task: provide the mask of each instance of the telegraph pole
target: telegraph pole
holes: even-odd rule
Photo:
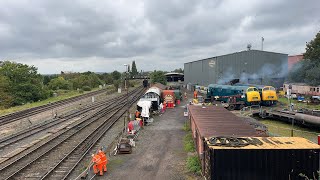
[[[289,104],[289,111],[292,112],[293,110],[291,102],[292,85],[290,84],[288,88],[287,93]],[[292,137],[293,137],[294,125],[294,119],[293,118],[291,119],[292,121],[291,136]]]
[[[130,117],[129,116],[129,105],[128,98],[129,100],[128,92],[127,81],[128,75],[127,77],[128,68],[128,64],[124,64],[125,68],[126,66],[125,77],[125,83],[126,97],[126,102],[127,116],[127,121],[128,121]],[[128,81],[128,85],[129,87],[129,83]]]

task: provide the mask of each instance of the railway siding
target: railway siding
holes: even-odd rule
[[[105,116],[108,112],[123,108],[125,104],[120,102],[118,104],[110,108],[102,108],[103,113],[99,112],[93,113],[92,116],[83,118],[84,119],[82,122],[75,125],[70,124],[65,126],[60,126],[60,131],[54,134],[48,134],[44,139],[52,145],[48,146],[44,146],[46,143],[42,141],[31,147],[27,150],[19,154],[22,157],[18,158],[13,158],[13,162],[6,165],[6,167],[14,167],[15,171],[21,169],[21,170],[28,166],[28,164],[33,164],[28,162],[34,161],[43,155],[44,160],[40,161],[50,162],[54,160],[45,158],[56,157],[58,160],[66,156],[66,153],[60,153],[63,152],[68,152],[72,151],[70,148],[75,146],[71,146],[71,143],[79,144],[79,140],[85,139],[88,137],[88,133],[82,133],[82,135],[77,133],[77,132],[83,129],[89,129],[88,132],[92,131],[95,127],[99,127],[103,125],[106,120],[101,120],[99,125],[99,118]],[[41,163],[41,166],[33,168],[26,169],[27,175],[24,173],[20,173],[19,178],[20,176],[24,177],[28,176],[35,177],[39,176],[39,173],[34,173],[33,170],[40,169],[44,167],[49,167],[45,166]],[[3,171],[9,168],[4,169],[4,168],[0,170],[5,172],[3,172],[8,178],[13,177],[16,173],[8,171]],[[61,147],[56,150],[51,151],[53,148],[69,138],[68,144],[63,142]],[[33,150],[41,151],[38,153],[31,153],[35,154],[33,158],[30,153],[35,151]],[[47,152],[52,153],[59,153],[56,155],[47,155],[46,156]],[[74,136],[76,139],[71,139],[76,133],[78,137]],[[109,114],[110,118],[111,118],[113,114]],[[26,159],[24,155],[29,155]],[[19,165],[15,164],[15,162],[19,162]],[[39,164],[35,163],[35,167]],[[131,103],[135,102],[133,99]],[[60,141],[57,139],[63,139]],[[29,153],[25,152],[29,150]],[[66,147],[62,146],[66,145]],[[94,118],[91,117],[94,116]]]

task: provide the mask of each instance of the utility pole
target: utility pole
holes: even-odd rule
[[[264,37],[261,37],[261,49],[263,52],[263,49]]]
[[[125,83],[126,97],[126,106],[127,112],[126,117],[127,115],[127,121],[129,121],[129,105],[128,98],[129,100],[128,93],[127,81],[128,75],[127,77],[128,68],[128,64],[124,64],[125,68],[126,66],[125,75]],[[129,83],[128,84],[129,86]]]
[[[292,85],[290,84],[288,88],[287,93],[289,104],[289,109],[291,113],[293,110],[291,103],[291,97]],[[291,119],[292,121],[291,136],[292,137],[293,137],[294,125],[294,118]]]

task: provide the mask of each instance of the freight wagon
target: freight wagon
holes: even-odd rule
[[[257,127],[257,124],[252,125],[223,108],[214,106],[202,107],[190,105],[188,109],[189,113],[189,122],[192,132],[192,136],[194,140],[197,152],[201,162],[202,173],[208,180],[225,179],[263,180],[276,179],[304,179],[298,174],[304,174],[312,178],[314,173],[317,177],[317,170],[319,170],[319,160],[320,146],[309,141],[303,138],[292,137],[268,137],[267,132],[263,127]]]
[[[265,131],[260,130],[266,128],[260,127],[256,128],[243,120],[243,119],[235,115],[222,107],[212,106],[208,106],[204,108],[203,107],[190,105],[188,109],[189,113],[189,121],[190,127],[192,131],[192,136],[195,142],[196,146],[196,150],[202,162],[202,170],[204,167],[203,161],[204,145],[204,139],[213,136],[224,136],[247,137],[266,137],[267,135]]]
[[[312,179],[318,179],[319,161],[320,146],[300,137],[252,137],[248,138],[239,138],[243,143],[236,144],[236,139],[222,143],[215,138],[209,138],[204,141],[205,147],[204,160],[204,166],[203,173],[207,180],[235,180],[267,180],[286,179],[291,180],[306,179],[301,176],[304,175]]]

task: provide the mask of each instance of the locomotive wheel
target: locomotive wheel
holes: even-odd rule
[[[229,107],[227,108],[229,111],[233,111],[235,107],[234,105],[229,105]]]
[[[245,106],[242,104],[239,106],[239,110],[242,110]]]

